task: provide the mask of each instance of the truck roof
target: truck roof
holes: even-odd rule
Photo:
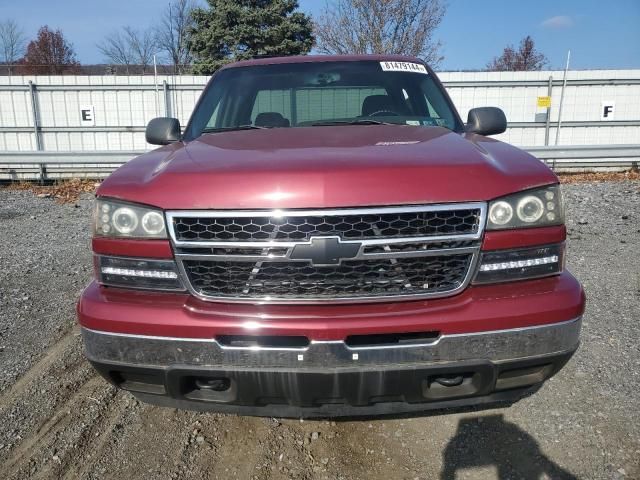
[[[279,57],[266,57],[240,61],[228,64],[221,68],[222,69],[250,66],[274,64],[301,63],[320,62],[347,61],[391,61],[412,62],[425,63],[417,57],[402,55],[378,54],[361,54],[359,55],[306,55]]]

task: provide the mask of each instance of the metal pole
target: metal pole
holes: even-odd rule
[[[171,108],[170,101],[171,103],[171,98],[169,94],[169,86],[167,80],[163,80],[163,93],[165,105],[165,116],[167,117],[171,117]]]
[[[569,67],[570,57],[570,49],[567,54],[567,59],[565,68],[564,73],[563,84],[561,92],[561,97],[559,106],[558,121],[556,133],[555,145],[558,145],[562,119],[562,112],[564,96],[567,79],[567,72]]]
[[[28,84],[30,94],[33,122],[34,135],[36,148],[37,151],[41,151],[43,147],[39,129],[39,115],[37,98],[36,89],[36,85],[30,80]],[[46,180],[46,169],[44,163],[39,163],[40,175],[40,181],[43,182]]]
[[[157,75],[157,69],[156,56],[154,53],[153,57],[154,73],[154,78],[155,90],[156,94],[155,97],[156,117],[160,116],[159,115],[159,98],[158,100],[159,93]]]
[[[551,116],[551,103],[547,108],[546,116],[545,135],[545,146],[549,145],[550,122]],[[547,94],[550,98],[552,97],[553,81],[553,77],[549,75],[548,84],[548,90]]]
[[[174,68],[174,73],[171,80],[172,95],[170,96],[172,103],[172,116],[176,118],[180,118],[181,106],[180,99],[178,95],[177,80],[177,72]]]

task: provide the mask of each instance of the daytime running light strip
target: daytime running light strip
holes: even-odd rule
[[[540,258],[523,260],[504,262],[485,264],[480,265],[480,271],[489,271],[504,270],[527,267],[549,264],[558,262],[559,258],[556,254],[552,256],[544,257]]]
[[[177,279],[177,273],[172,271],[144,270],[138,270],[121,268],[111,267],[102,267],[101,271],[104,274],[125,276],[140,277],[150,278],[167,279]]]

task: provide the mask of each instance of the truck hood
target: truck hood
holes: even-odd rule
[[[284,128],[206,134],[191,142],[173,144],[140,156],[121,167],[102,183],[97,194],[169,209],[243,209],[371,206],[438,203],[488,200],[517,191],[557,182],[555,175],[541,162],[525,152],[502,142],[471,134],[462,135],[440,127],[420,128],[410,126],[371,125],[363,126]]]

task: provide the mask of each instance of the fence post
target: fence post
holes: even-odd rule
[[[546,121],[545,130],[545,146],[549,146],[549,140],[551,113],[551,104],[547,109]],[[549,75],[548,84],[548,90],[547,94],[550,98],[552,97],[553,81],[553,77]]]
[[[169,93],[169,86],[167,80],[165,80],[167,79],[163,80],[163,91],[165,107],[165,116],[167,117],[171,117],[171,99]]]
[[[37,152],[43,150],[42,140],[40,134],[39,117],[39,113],[36,89],[36,86],[30,79],[28,83],[29,88],[32,112],[34,133],[36,148]],[[40,181],[43,182],[46,180],[46,169],[44,163],[39,163],[40,175]]]

